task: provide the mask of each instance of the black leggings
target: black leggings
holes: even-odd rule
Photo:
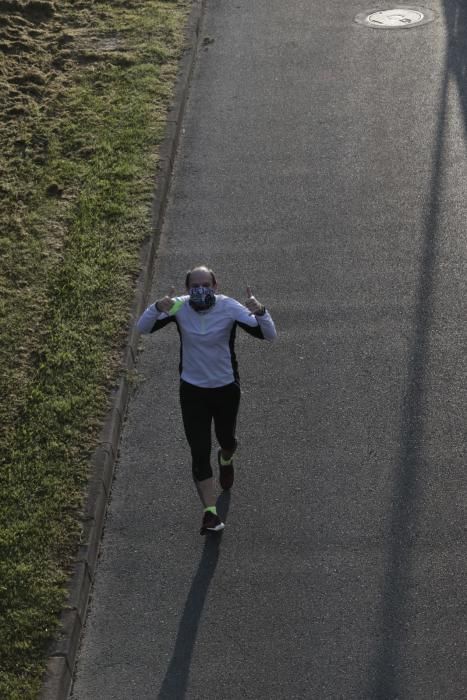
[[[217,388],[201,388],[188,383],[182,380],[180,384],[180,401],[185,432],[192,453],[192,470],[194,480],[201,481],[213,476],[210,462],[211,448],[211,426],[213,421],[217,439],[222,449],[233,452],[237,444],[235,436],[236,422],[240,399],[240,387],[236,382]]]

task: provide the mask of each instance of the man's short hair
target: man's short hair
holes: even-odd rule
[[[201,265],[202,266],[197,266],[188,271],[187,272],[185,280],[185,286],[188,290],[189,286],[190,280],[190,274],[196,270],[203,269],[207,271],[210,274],[212,282],[213,288],[217,283],[216,277],[213,271],[209,268],[207,266]]]

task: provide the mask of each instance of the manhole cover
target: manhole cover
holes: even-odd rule
[[[375,9],[369,12],[360,13],[355,19],[356,22],[366,26],[381,29],[399,29],[415,27],[429,22],[434,19],[434,15],[432,11],[419,7],[412,7],[403,6],[389,9]]]

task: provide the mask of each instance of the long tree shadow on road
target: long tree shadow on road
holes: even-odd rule
[[[407,382],[401,419],[401,438],[400,457],[396,470],[388,548],[388,555],[379,634],[381,641],[374,658],[368,697],[382,699],[402,697],[402,690],[399,686],[401,653],[406,638],[407,596],[411,581],[411,550],[414,544],[417,515],[417,478],[424,469],[420,448],[424,438],[423,412],[430,333],[433,320],[434,292],[438,247],[438,232],[443,171],[443,153],[448,114],[448,91],[451,80],[456,80],[466,135],[467,131],[467,6],[460,0],[445,0],[444,8],[447,31],[447,45],[443,78],[441,86],[436,138],[433,150],[430,202],[424,221],[423,244],[419,283],[414,318],[414,331],[408,354]]]
[[[464,127],[467,137],[467,4],[462,0],[444,0],[443,6],[445,23],[447,32],[447,72],[449,77],[455,80],[458,92],[460,104],[463,113]]]
[[[198,627],[211,581],[216,569],[220,554],[220,547],[222,540],[222,533],[211,535],[207,535],[201,559],[190,589],[184,608],[175,644],[174,651],[158,696],[158,700],[168,700],[181,699],[185,696],[192,656],[197,636]],[[225,522],[228,513],[230,501],[230,492],[223,492],[219,498],[217,504],[219,514]]]

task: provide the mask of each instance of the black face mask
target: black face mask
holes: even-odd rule
[[[190,289],[190,297],[189,304],[196,312],[205,311],[214,306],[216,299],[214,289],[210,287],[198,286]]]

